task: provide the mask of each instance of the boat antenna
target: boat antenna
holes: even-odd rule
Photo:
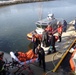
[[[52,10],[51,8],[51,12],[52,14]],[[50,14],[50,12],[47,13]]]
[[[39,14],[39,20],[43,19],[42,18],[42,5],[40,1],[39,4],[39,12],[38,10]]]

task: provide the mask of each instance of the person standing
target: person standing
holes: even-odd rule
[[[66,32],[67,28],[67,24],[66,20],[63,20],[63,31]]]
[[[38,56],[39,64],[40,67],[41,65],[42,62],[44,73],[45,71],[45,54],[44,49],[39,45],[41,44],[39,44],[35,51],[35,52]]]
[[[76,18],[75,20],[75,25],[74,23],[75,31],[76,33]]]
[[[47,47],[48,43],[48,33],[45,29],[44,32],[42,34],[42,41],[43,47]]]
[[[51,44],[50,42],[50,47],[54,54],[56,51],[55,44],[56,40],[54,35],[52,33],[49,35],[51,42],[50,40]]]
[[[53,30],[51,25],[48,25],[45,29],[48,33],[52,33]]]
[[[58,31],[59,42],[63,41],[62,40],[61,35],[62,37],[62,32],[63,28],[62,30],[62,25],[60,21],[58,24],[57,33]]]
[[[34,54],[35,54],[35,50],[40,43],[40,40],[39,39],[34,36],[36,35],[32,35],[32,37],[33,49]]]

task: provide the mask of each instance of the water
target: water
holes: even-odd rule
[[[69,22],[74,19],[75,19],[76,15],[76,9],[75,11],[76,5],[76,0],[58,0],[54,1],[45,2],[37,3],[27,3],[14,5],[8,6],[0,7],[0,50],[7,52],[19,50],[20,51],[25,51],[23,52],[27,51],[30,44],[30,41],[27,40],[27,35],[26,37],[27,33],[28,33],[35,29],[36,28],[35,23],[37,21],[41,18],[43,18],[47,17],[47,14],[50,13],[54,13],[54,14],[56,18],[60,18],[64,19],[68,22]]]

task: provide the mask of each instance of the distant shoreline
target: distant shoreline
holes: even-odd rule
[[[20,0],[14,1],[15,0],[11,1],[0,1],[0,6],[4,6],[11,5],[24,3],[29,3],[38,2],[51,1],[55,1],[53,0],[43,0],[45,1],[39,0]]]

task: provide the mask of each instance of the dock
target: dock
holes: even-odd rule
[[[76,33],[74,29],[74,26],[72,25],[70,25],[67,30],[67,31],[62,33],[62,42],[58,43],[57,41],[56,44],[56,48],[57,52],[56,53],[52,53],[48,55],[45,56],[46,68],[46,72],[43,72],[43,68],[38,66],[38,63],[32,64],[30,64],[30,66],[34,73],[34,75],[62,75],[62,71],[59,71],[59,74],[57,71],[57,74],[55,70],[55,72],[52,72],[58,63],[62,56],[65,51],[69,48],[70,44],[73,44],[71,43],[75,40],[73,39],[76,39]],[[5,53],[5,58],[9,58],[10,61],[11,59],[11,58],[9,54]],[[57,34],[56,33],[56,35],[57,35]]]
[[[39,2],[50,1],[48,0],[10,0],[6,1],[0,1],[0,6],[3,6],[12,5],[24,3],[30,3]],[[51,0],[51,1],[52,1],[53,0]]]

